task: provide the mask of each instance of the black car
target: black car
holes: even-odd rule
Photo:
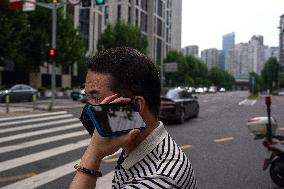
[[[197,100],[197,97],[193,97],[188,91],[187,89],[181,88],[179,88],[169,89],[165,96],[161,96],[160,118],[162,120],[175,120],[179,122],[180,123],[184,123],[185,119],[193,117],[194,118],[198,117],[199,111],[199,104]]]
[[[71,97],[73,101],[81,101],[82,103],[86,103],[87,101],[87,97],[85,93],[85,90],[83,89],[79,90],[76,90],[71,92]]]
[[[38,95],[38,91],[30,86],[29,85],[21,84],[17,84],[6,90],[1,90],[0,93],[0,98],[1,102],[5,102],[5,99],[8,94],[10,96],[10,100],[11,102],[22,101],[29,101],[31,102],[33,98],[33,95]]]

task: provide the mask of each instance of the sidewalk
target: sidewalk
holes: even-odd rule
[[[39,113],[49,111],[49,107],[50,105],[51,99],[47,99],[43,100],[37,100],[34,105],[32,102],[27,102],[13,103],[9,104],[9,113],[6,113],[6,104],[1,102],[0,107],[0,117],[7,117],[27,114],[34,113]],[[74,108],[81,108],[86,104],[79,102],[81,101],[73,101],[70,99],[55,99],[54,104],[52,111],[63,110]]]

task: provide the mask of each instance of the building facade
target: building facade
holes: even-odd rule
[[[79,27],[86,39],[86,44],[88,48],[88,56],[95,54],[97,50],[96,46],[100,35],[105,29],[108,24],[114,24],[118,21],[122,21],[135,26],[139,27],[142,33],[147,36],[148,42],[148,56],[152,58],[155,61],[162,61],[170,50],[175,50],[180,51],[181,47],[181,15],[182,1],[178,0],[120,0],[114,1],[106,0],[105,4],[97,7],[93,1],[92,4],[89,8],[78,6],[76,5],[74,17],[75,26]]]
[[[230,66],[229,64],[229,60],[230,56],[229,58],[230,52],[229,54],[230,49],[234,47],[235,43],[235,34],[236,33],[233,32],[229,33],[225,35],[223,35],[222,43],[222,47],[224,58],[224,68],[225,70],[229,70]]]
[[[186,55],[193,55],[197,57],[199,56],[199,47],[196,45],[193,45],[189,46],[185,46],[182,50],[183,54]]]
[[[212,49],[206,49],[201,52],[201,58],[207,65],[209,69],[212,67],[219,66],[219,53],[218,49],[214,48],[210,48]]]
[[[279,62],[281,66],[284,66],[284,15],[280,16],[279,34],[279,52],[278,50],[279,56]]]
[[[267,52],[269,51],[269,47],[264,45],[263,42],[263,36],[252,36],[251,40],[247,43],[241,43],[234,46],[229,52],[229,66],[230,64],[229,71],[230,73],[236,77],[234,78],[248,77],[250,72],[254,72],[258,74],[260,74],[262,69],[263,69],[265,63],[270,56]]]

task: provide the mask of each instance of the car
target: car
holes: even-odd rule
[[[160,118],[162,120],[171,120],[176,121],[181,124],[188,118],[197,118],[199,113],[199,104],[197,100],[197,97],[193,97],[188,91],[187,89],[183,88],[175,88],[168,90],[168,91],[165,96],[161,96]]]
[[[72,100],[75,101],[81,101],[83,103],[87,102],[87,97],[85,93],[85,90],[83,89],[77,90],[79,89],[72,91],[70,97],[71,95]]]
[[[10,102],[27,101],[31,102],[33,99],[33,97],[34,95],[39,96],[38,91],[38,90],[28,85],[24,84],[17,84],[6,90],[1,90],[0,93],[0,98],[1,102],[5,102],[5,99],[8,94],[10,97]]]
[[[219,92],[226,92],[226,89],[222,87],[222,88],[219,89]]]
[[[217,92],[217,88],[214,86],[210,86],[208,92],[211,93],[216,93]]]
[[[200,94],[204,93],[204,88],[200,87],[195,90],[196,93],[200,93]]]

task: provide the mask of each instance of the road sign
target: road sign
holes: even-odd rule
[[[29,1],[24,1],[22,9],[24,11],[34,11],[36,8],[36,0],[27,0]]]
[[[164,71],[167,72],[177,72],[177,63],[173,62],[169,63],[165,63],[163,64],[164,66]]]

